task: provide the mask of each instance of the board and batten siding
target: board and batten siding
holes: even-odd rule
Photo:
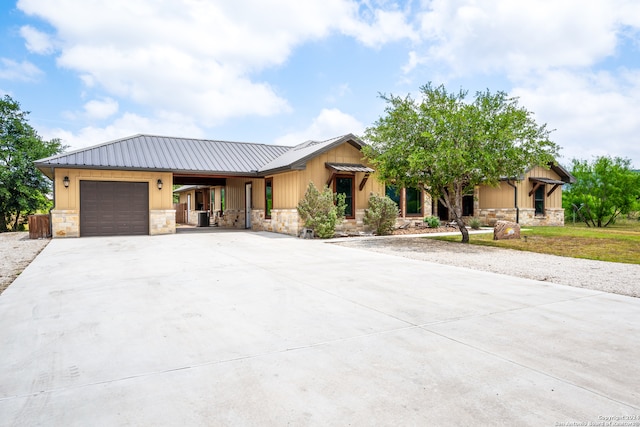
[[[319,155],[308,162],[305,169],[273,175],[273,199],[274,209],[295,209],[307,190],[309,182],[313,182],[316,187],[320,190],[324,187],[331,174],[330,170],[326,168],[325,163],[339,163],[366,164],[361,151],[349,144],[345,143],[325,153]],[[356,209],[368,209],[368,200],[371,193],[384,195],[385,186],[375,178],[375,174],[371,174],[361,192],[359,186],[365,174],[360,172],[354,175],[354,180]]]
[[[55,173],[55,210],[79,210],[80,206],[80,181],[86,180],[95,181],[145,182],[149,184],[149,210],[168,210],[173,209],[172,186],[172,174],[167,172],[149,172],[106,170],[56,168]],[[68,176],[70,183],[68,188],[64,187],[63,180],[64,176]],[[162,191],[157,189],[157,179],[162,179],[163,185]]]
[[[514,207],[514,188],[505,182],[500,182],[499,187],[493,187],[481,185],[479,189],[479,209],[506,209]],[[560,176],[552,170],[541,167],[534,167],[524,175],[524,179],[515,183],[518,188],[518,206],[521,208],[534,208],[533,196],[529,196],[529,193],[533,187],[533,183],[529,181],[529,177],[548,178],[556,180],[560,180]],[[562,186],[560,186],[547,198],[545,204],[546,208],[562,208]],[[552,186],[546,185],[546,192],[550,191]]]

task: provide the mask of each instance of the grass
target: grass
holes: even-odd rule
[[[633,264],[640,264],[640,221],[634,220],[622,220],[605,228],[589,228],[584,224],[566,225],[562,227],[524,227],[521,231],[521,239],[493,241],[493,234],[485,234],[469,235],[471,244],[520,250],[578,258]],[[437,237],[439,240],[454,241],[459,242],[460,236]]]

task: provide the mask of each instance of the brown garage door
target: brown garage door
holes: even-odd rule
[[[80,236],[148,235],[149,231],[149,202],[148,183],[142,182],[80,181]]]

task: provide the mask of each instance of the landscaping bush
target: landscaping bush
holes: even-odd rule
[[[481,223],[479,219],[477,218],[471,218],[469,221],[469,225],[473,230],[477,230],[480,229],[481,225]]]
[[[297,206],[297,210],[306,227],[313,230],[316,235],[321,238],[329,238],[334,236],[337,222],[343,219],[346,206],[344,193],[335,195],[326,185],[321,193],[312,182],[310,182],[304,197]]]
[[[386,235],[391,234],[395,226],[397,215],[398,217],[398,207],[395,202],[388,197],[371,194],[369,201],[369,208],[365,210],[365,215],[363,220],[364,224],[373,229],[376,235]]]
[[[436,228],[440,227],[440,220],[438,217],[434,216],[429,216],[424,218],[424,222],[431,228]]]

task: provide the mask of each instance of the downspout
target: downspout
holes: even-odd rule
[[[52,220],[52,212],[56,207],[56,195],[55,174],[55,170],[52,166],[51,169],[51,173],[53,177],[52,179],[53,201],[52,207],[49,210],[49,234],[52,238],[53,237]]]
[[[519,216],[518,197],[518,193],[517,186],[514,184],[508,179],[507,178],[506,183],[509,185],[514,188],[514,206],[516,210],[516,223],[519,223]]]

